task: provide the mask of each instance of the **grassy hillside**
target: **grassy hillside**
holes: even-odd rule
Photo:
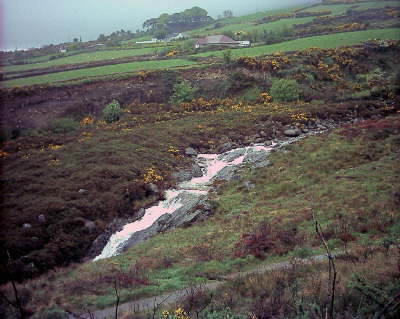
[[[92,77],[96,77],[115,74],[120,74],[138,71],[141,70],[152,70],[182,66],[192,65],[196,62],[180,59],[173,59],[169,60],[149,61],[134,62],[118,64],[99,67],[90,68],[68,71],[53,73],[45,75],[8,80],[1,83],[4,87],[23,86],[50,83],[54,83],[62,81],[66,81],[76,79],[86,79]]]
[[[400,39],[400,29],[394,28],[389,29],[370,30],[340,33],[303,38],[274,44],[242,49],[231,50],[233,57],[248,56],[260,56],[274,53],[287,51],[302,50],[313,47],[326,48],[332,48],[349,45],[357,44],[367,40],[378,39]],[[196,54],[193,56],[202,57],[213,56],[213,55],[221,57],[224,51],[219,51],[217,52],[208,52]]]
[[[26,287],[33,295],[30,305],[39,305],[55,309],[66,308],[80,310],[86,307],[99,308],[114,304],[115,297],[110,278],[118,278],[121,301],[165,292],[204,280],[216,279],[224,275],[262,263],[268,263],[296,256],[304,257],[320,252],[320,242],[315,233],[312,215],[313,210],[322,226],[329,244],[332,248],[368,250],[371,245],[378,246],[387,242],[399,241],[399,221],[395,217],[400,211],[394,195],[400,191],[396,181],[400,173],[397,163],[400,132],[400,121],[398,117],[377,121],[370,121],[336,130],[331,133],[310,137],[290,146],[284,151],[272,154],[270,166],[255,170],[251,168],[242,172],[241,180],[221,186],[212,197],[216,210],[214,217],[187,228],[182,228],[166,232],[132,248],[125,254],[95,263],[91,262],[49,275],[29,283]],[[250,192],[244,185],[245,180],[255,185]],[[366,301],[361,299],[357,304],[367,307]],[[73,293],[79,287],[79,296]],[[243,310],[239,304],[237,311]],[[40,293],[35,291],[40,286]]]
[[[22,65],[8,66],[1,69],[6,72],[12,72],[30,70],[50,67],[53,66],[68,64],[84,63],[89,62],[105,60],[122,58],[126,57],[151,54],[155,50],[152,48],[139,48],[141,49],[119,50],[99,51],[87,53],[83,53],[63,58],[61,58],[50,61],[39,63]]]

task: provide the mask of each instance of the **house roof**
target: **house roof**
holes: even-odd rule
[[[237,44],[238,42],[227,36],[223,35],[211,35],[213,36],[208,36],[197,41],[197,44],[204,44],[202,45],[209,44]]]

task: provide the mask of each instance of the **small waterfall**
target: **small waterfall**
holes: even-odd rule
[[[193,178],[189,181],[178,184],[177,189],[167,190],[165,194],[165,199],[161,201],[156,205],[146,209],[144,216],[139,220],[125,225],[122,230],[113,234],[104,248],[100,255],[94,258],[94,261],[114,256],[120,253],[125,244],[134,233],[144,230],[150,227],[162,216],[166,214],[172,214],[177,211],[185,205],[184,198],[188,195],[195,197],[205,196],[211,187],[213,181],[222,177],[218,175],[227,167],[234,167],[243,164],[251,155],[260,154],[265,156],[270,152],[273,147],[268,147],[262,144],[258,145],[234,149],[230,151],[220,154],[199,154],[196,160],[197,164],[202,168],[203,176]],[[247,162],[252,163],[252,161]]]

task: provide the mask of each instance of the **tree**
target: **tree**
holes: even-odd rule
[[[104,34],[100,34],[97,40],[100,41],[104,42],[104,40],[105,42],[107,38],[106,37]]]
[[[104,120],[108,123],[110,123],[118,121],[120,117],[123,112],[118,101],[116,100],[114,100],[104,108],[102,112],[103,112]]]
[[[224,10],[223,13],[223,17],[225,18],[229,18],[233,17],[233,13],[232,11],[228,9],[229,10]]]
[[[177,83],[174,87],[174,90],[172,95],[170,98],[170,103],[174,105],[180,105],[181,103],[188,102],[192,101],[195,97],[198,90],[198,88],[192,87],[190,83],[187,81],[182,81],[181,83]]]

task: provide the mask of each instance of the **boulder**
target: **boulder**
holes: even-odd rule
[[[84,194],[88,193],[88,190],[84,189],[79,189],[78,192],[80,194]]]
[[[146,185],[146,190],[151,194],[152,194],[156,195],[160,193],[159,189],[157,185],[153,183],[150,183]]]
[[[33,226],[29,223],[25,223],[21,226],[25,229],[28,229],[32,227]]]
[[[198,154],[198,152],[192,148],[190,147],[189,147],[185,149],[185,154],[189,156],[197,156]]]
[[[46,218],[44,214],[39,214],[41,215],[37,215],[39,216],[37,217],[39,222],[41,223],[45,223],[46,222]]]
[[[250,181],[245,181],[244,180],[243,185],[245,188],[245,189],[249,191],[255,188],[256,187],[255,183],[254,183]]]
[[[92,221],[87,220],[86,222],[85,220],[84,226],[86,230],[88,230],[89,233],[93,233],[96,229],[97,228],[95,223]]]
[[[197,164],[194,164],[188,168],[181,170],[172,174],[172,177],[178,181],[179,182],[189,181],[190,180],[195,177],[199,177],[203,176],[203,172],[201,167]]]
[[[244,148],[240,148],[242,149],[238,149],[227,152],[222,154],[218,156],[218,160],[228,163],[229,163],[240,157],[244,155],[246,151]]]
[[[212,181],[220,180],[224,180],[227,181],[232,180],[233,176],[234,176],[237,169],[237,167],[233,166],[226,166],[217,173],[212,179]]]
[[[300,135],[301,135],[301,131],[298,129],[288,129],[283,132],[283,133],[285,136],[292,137],[296,137]]]
[[[170,214],[165,214],[161,216],[149,227],[133,234],[124,245],[121,249],[121,251],[128,249],[130,247],[134,246],[159,233],[168,229],[172,229],[183,225],[187,225],[208,216],[212,213],[211,206],[206,203],[207,196],[205,194],[201,194],[189,192],[182,192],[177,198],[182,204],[182,206]]]
[[[219,151],[220,153],[224,153],[228,151],[229,151],[235,147],[236,146],[232,143],[230,142],[226,142],[228,143],[224,143],[220,148]]]

